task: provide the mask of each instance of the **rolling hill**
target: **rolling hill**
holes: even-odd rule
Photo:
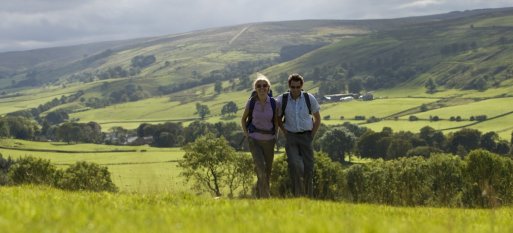
[[[373,92],[377,98],[383,99],[382,105],[399,102],[385,111],[375,111],[363,102],[347,103],[325,103],[323,107],[332,118],[324,123],[336,124],[360,114],[377,117],[379,122],[355,122],[377,130],[384,125],[397,125],[398,129],[417,130],[423,124],[435,124],[436,129],[445,130],[468,125],[473,122],[449,122],[449,117],[459,115],[466,117],[485,114],[491,119],[471,126],[502,132],[501,136],[506,137],[513,125],[502,125],[512,114],[508,103],[513,87],[513,7],[455,12],[437,15],[393,19],[359,20],[315,20],[257,23],[210,29],[174,35],[25,51],[0,53],[0,114],[6,114],[38,107],[56,98],[68,100],[44,110],[41,114],[59,110],[67,111],[75,120],[100,122],[104,128],[119,125],[134,129],[139,123],[172,120],[186,121],[194,119],[194,103],[203,102],[213,109],[210,121],[220,120],[219,111],[223,104],[234,99],[240,107],[247,97],[252,75],[256,72],[263,72],[277,84],[273,88],[279,92],[285,90],[283,77],[292,72],[302,73],[311,82],[307,83],[308,90],[319,95],[348,92]],[[213,87],[216,82],[222,82],[223,95],[216,94]],[[422,122],[409,122],[404,119],[417,113]],[[432,123],[427,119],[435,114],[444,120]],[[432,80],[433,90],[426,94],[425,83]],[[489,101],[498,107],[489,109],[479,101]],[[444,114],[456,108],[453,115]],[[77,98],[68,97],[80,92]],[[402,99],[410,104],[400,104]]]

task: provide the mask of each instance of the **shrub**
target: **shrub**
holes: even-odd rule
[[[484,121],[488,118],[487,117],[486,115],[477,115],[479,116],[475,116],[475,120],[481,122],[479,121]]]
[[[1,153],[0,154],[0,186],[5,185],[8,183],[8,176],[7,174],[10,167],[13,163],[13,161],[10,157],[6,159],[4,158],[3,157]]]
[[[382,119],[380,119],[374,116],[372,116],[365,122],[370,123],[378,122]]]
[[[503,158],[486,150],[479,149],[470,152],[466,158],[467,164],[466,172],[469,180],[464,198],[467,205],[471,207],[495,207],[503,203],[510,203],[513,199],[513,163],[511,159]]]
[[[430,116],[430,121],[439,121],[440,120],[439,116],[435,116],[437,115],[433,116]]]
[[[357,115],[353,118],[356,120],[365,120],[365,116],[359,115]]]
[[[345,171],[345,175],[347,184],[347,188],[349,193],[349,199],[356,203],[365,201],[364,196],[367,190],[365,190],[365,174],[367,169],[365,165],[357,164],[350,167],[350,168]]]
[[[463,205],[462,198],[465,181],[464,173],[465,169],[465,162],[456,156],[447,154],[436,154],[428,159],[429,172],[432,177],[432,182],[431,189],[433,193],[428,203],[433,206],[456,207],[460,207]]]
[[[330,120],[331,116],[329,115],[325,115],[323,118],[323,120]]]
[[[345,183],[344,175],[341,164],[336,162],[332,162],[330,158],[326,154],[322,153],[316,153],[315,158],[314,172],[313,181],[313,186],[314,190],[313,193],[315,198],[324,199],[334,200],[338,200],[342,199]]]
[[[270,180],[270,190],[271,196],[276,197],[292,197],[291,185],[290,176],[288,169],[288,164],[285,156],[280,156],[274,160]]]
[[[47,160],[29,156],[16,159],[10,168],[8,174],[10,184],[37,184],[54,185],[55,183],[56,167],[49,162],[51,161]]]
[[[416,116],[412,115],[409,116],[409,121],[416,121],[420,119]]]
[[[58,173],[58,176],[60,176],[57,186],[60,188],[70,190],[77,190],[100,191],[106,191],[113,192],[117,191],[117,188],[112,181],[107,167],[102,167],[94,163],[83,162],[78,162],[68,168],[62,173]]]

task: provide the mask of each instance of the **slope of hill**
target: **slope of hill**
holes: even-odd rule
[[[80,92],[80,97],[40,111],[64,110],[80,121],[93,120],[109,126],[130,124],[131,129],[139,123],[194,119],[194,103],[203,101],[214,109],[211,120],[220,120],[219,111],[225,102],[236,99],[239,106],[243,105],[251,81],[250,77],[256,72],[263,72],[273,80],[275,90],[284,90],[284,77],[290,72],[300,72],[313,82],[307,84],[309,90],[320,95],[333,93],[374,91],[378,97],[426,98],[425,101],[406,100],[429,108],[421,116],[438,113],[430,111],[474,101],[476,95],[486,95],[483,99],[511,96],[513,69],[513,8],[465,11],[429,16],[379,20],[311,20],[246,24],[198,31],[176,35],[19,52],[0,53],[0,115],[31,108]],[[365,115],[386,120],[376,123],[359,122],[372,128],[394,123],[385,119],[402,118],[421,112],[415,105],[403,104],[401,108],[390,108],[385,114],[370,112]],[[337,102],[328,112],[336,118],[350,115],[332,109],[345,106]],[[438,129],[465,126],[464,123],[439,124]],[[490,112],[489,117],[494,119],[512,110],[506,108],[501,112]],[[221,82],[224,95],[217,95],[214,90],[215,82]],[[469,105],[469,115],[487,112]],[[431,93],[426,93],[425,82],[432,80],[434,86]],[[489,121],[495,130],[508,131]],[[121,117],[115,117],[120,109],[125,109]],[[461,103],[452,99],[462,97]],[[342,121],[325,121],[334,124]]]

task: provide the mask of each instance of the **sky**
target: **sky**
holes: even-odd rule
[[[0,52],[26,50],[49,47],[63,46],[103,41],[118,40],[175,34],[216,27],[237,25],[247,23],[309,19],[369,19],[394,18],[425,15],[486,8],[513,7],[513,0],[1,0],[0,9]]]

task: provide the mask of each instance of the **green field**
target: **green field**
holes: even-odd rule
[[[4,187],[0,189],[0,228],[9,229],[9,233],[24,232],[193,232],[348,232],[354,233],[365,232],[435,232],[439,233],[450,232],[513,232],[512,211],[511,207],[486,210],[481,209],[405,208],[376,205],[342,203],[304,199],[274,199],[266,200],[244,199],[217,199],[180,194],[166,194],[162,193],[145,195],[78,192],[68,192],[44,187],[22,186],[20,187]]]
[[[111,173],[111,178],[121,192],[153,193],[158,192],[172,193],[189,191],[187,185],[183,184],[183,180],[179,175],[180,170],[177,167],[177,161],[182,159],[184,152],[179,148],[165,148],[161,149],[147,146],[113,146],[89,144],[68,145],[63,143],[54,143],[34,142],[18,140],[9,140],[1,139],[0,146],[11,148],[17,148],[23,150],[7,149],[0,149],[2,156],[16,158],[26,156],[32,156],[49,160],[60,168],[64,168],[78,161],[82,161],[93,162],[107,167]],[[116,150],[134,150],[131,152],[116,152]],[[70,153],[66,151],[74,151],[77,153]]]

